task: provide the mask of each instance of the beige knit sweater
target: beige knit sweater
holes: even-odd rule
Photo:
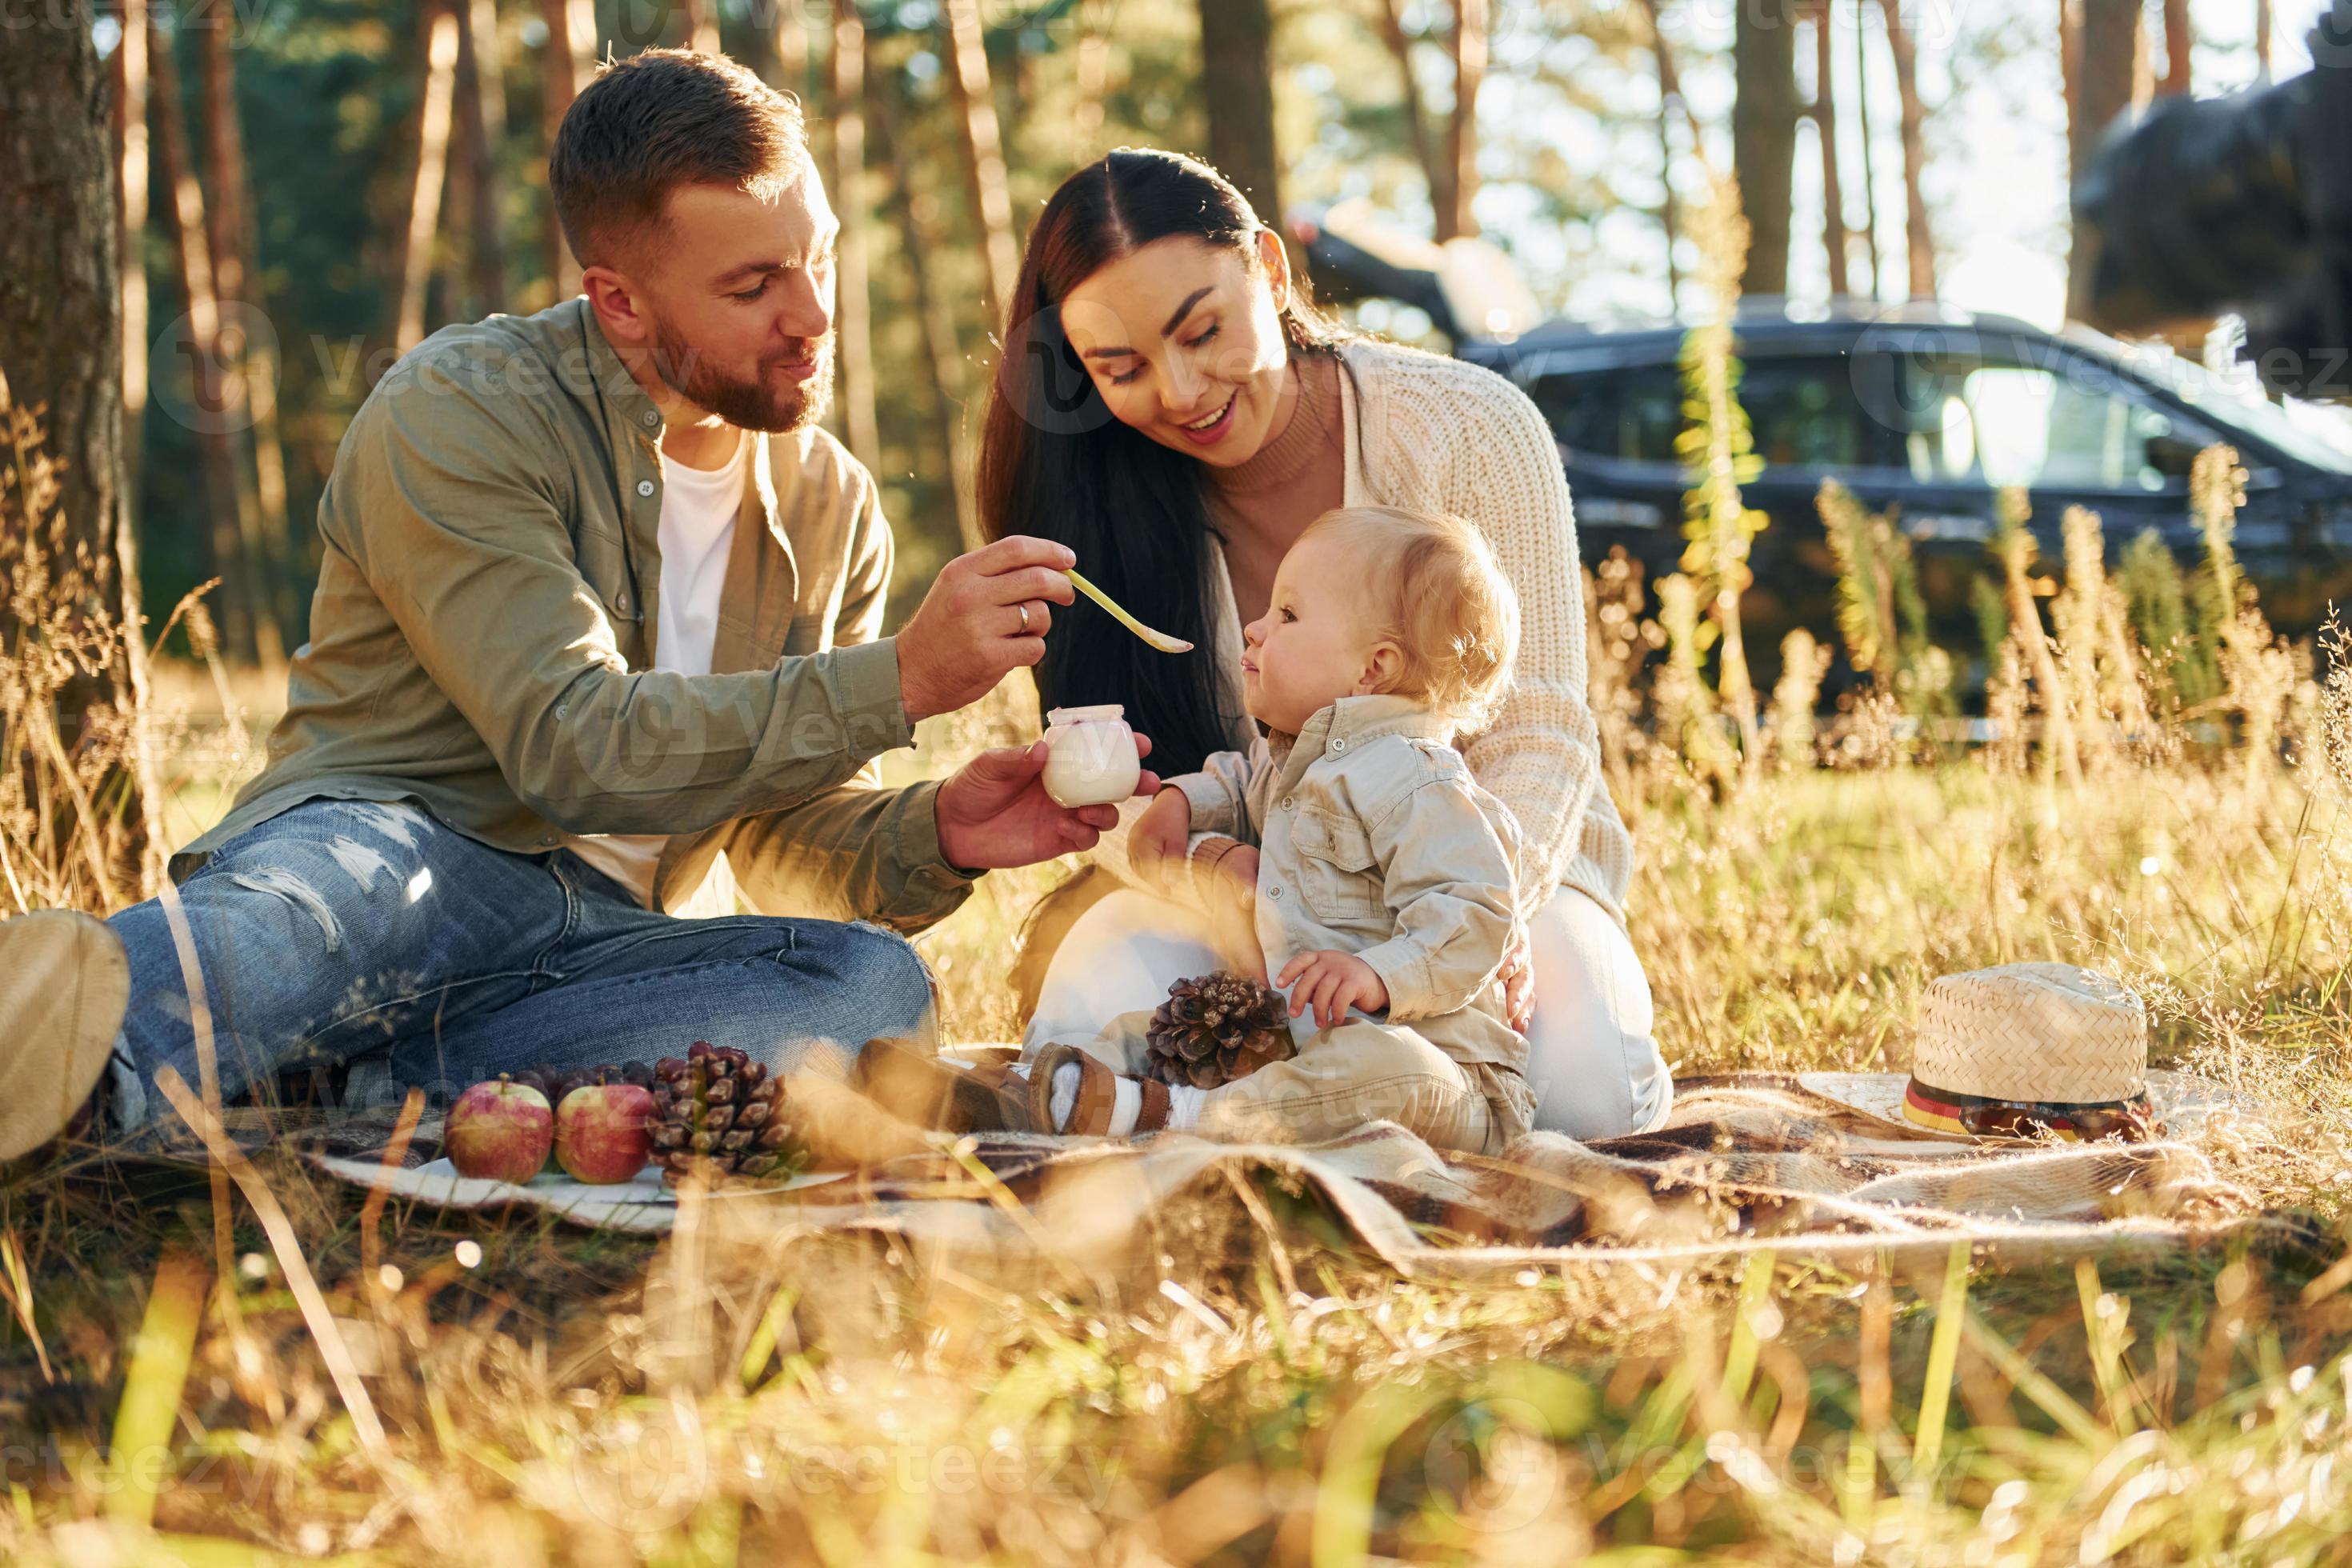
[[[1632,869],[1632,842],[1602,781],[1596,724],[1589,702],[1583,596],[1570,500],[1554,437],[1532,403],[1507,379],[1466,363],[1383,342],[1358,339],[1341,349],[1346,505],[1374,504],[1455,513],[1481,528],[1520,599],[1521,630],[1512,688],[1488,729],[1456,740],[1477,782],[1510,807],[1524,835],[1523,907],[1530,913],[1563,884],[1591,895],[1622,921]],[[1214,649],[1230,710],[1238,714],[1242,631],[1220,552]],[[1127,880],[1126,832],[1143,803],[1136,802],[1095,852],[1097,862]],[[1245,751],[1256,730],[1244,719],[1231,739],[1234,749]]]

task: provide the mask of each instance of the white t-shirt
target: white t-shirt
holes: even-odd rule
[[[743,492],[751,439],[739,432],[735,452],[721,469],[707,470],[683,466],[662,452],[664,491],[658,533],[661,573],[654,662],[657,669],[688,675],[709,674],[726,571]],[[668,835],[604,835],[571,837],[568,846],[583,859],[633,891],[641,906],[652,907],[656,866]]]

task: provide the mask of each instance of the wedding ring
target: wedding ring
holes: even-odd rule
[[[1029,634],[1031,624],[1031,618],[1025,601],[1016,605],[1020,617],[1020,627],[1017,635],[1025,636]]]

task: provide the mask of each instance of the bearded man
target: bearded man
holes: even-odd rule
[[[549,188],[586,291],[545,311],[445,329],[402,360],[372,392],[343,437],[320,510],[321,577],[266,764],[219,824],[173,858],[173,893],[100,921],[47,911],[0,923],[0,1159],[39,1147],[89,1108],[102,1135],[131,1133],[169,1113],[155,1080],[164,1067],[199,1082],[197,1010],[208,1020],[221,1095],[232,1099],[289,1068],[383,1058],[393,1083],[457,1088],[500,1071],[673,1054],[701,1038],[790,1068],[814,1042],[927,1034],[934,1004],[927,969],[904,937],[955,910],[981,873],[1089,847],[1116,808],[1060,809],[1042,791],[1043,747],[985,753],[945,781],[879,788],[876,759],[911,743],[918,721],[969,705],[1040,654],[1054,606],[1072,600],[1063,546],[1013,537],[951,563],[895,637],[880,636],[894,551],[873,478],[817,423],[831,386],[835,221],[812,160],[797,104],[727,58],[658,50],[605,66],[568,110],[550,157]]]

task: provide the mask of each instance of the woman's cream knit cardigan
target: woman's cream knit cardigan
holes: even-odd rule
[[[1526,845],[1525,904],[1529,914],[1563,884],[1591,895],[1622,921],[1632,868],[1632,842],[1602,781],[1596,725],[1589,702],[1584,600],[1570,495],[1553,435],[1530,400],[1500,375],[1465,363],[1371,339],[1344,344],[1340,382],[1345,465],[1344,502],[1455,513],[1481,528],[1519,597],[1521,626],[1512,688],[1487,730],[1459,742],[1476,780],[1513,809]],[[1227,711],[1237,714],[1242,633],[1222,552],[1216,552],[1213,647]],[[1098,863],[1128,880],[1125,832],[1143,803],[1134,802],[1095,852]],[[1244,750],[1257,731],[1243,718],[1230,739]]]

